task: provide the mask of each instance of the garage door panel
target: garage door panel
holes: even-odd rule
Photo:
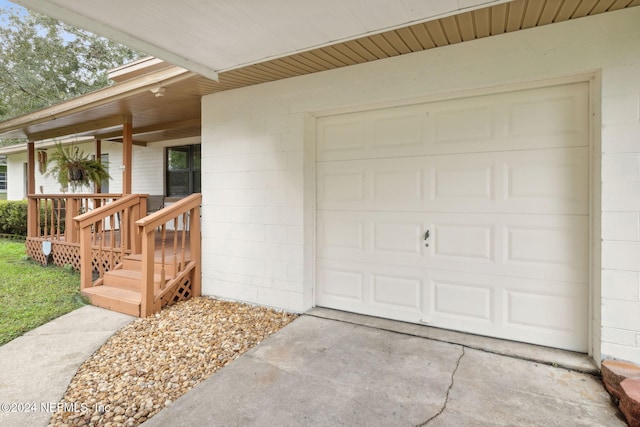
[[[402,202],[412,204],[423,204],[423,170],[420,168],[410,168],[408,169],[404,169],[393,170],[371,171],[371,198],[375,203],[396,202]]]
[[[347,254],[350,250],[356,253],[362,253],[365,249],[365,229],[366,225],[364,216],[356,217],[353,215],[349,215],[330,213],[319,213],[317,220],[318,224],[318,241],[319,253],[322,257],[327,256],[332,257],[339,256],[340,251]]]
[[[356,153],[365,150],[364,120],[363,116],[359,114],[351,114],[353,115],[335,116],[330,120],[322,121],[318,127],[317,149],[319,153],[323,153],[328,157],[343,157],[351,152]]]
[[[356,171],[334,171],[320,174],[318,177],[318,199],[325,205],[334,204],[338,205],[343,204],[352,205],[355,203],[365,201],[365,177],[364,172]]]
[[[494,254],[495,250],[495,229],[493,224],[486,225],[471,225],[466,220],[460,224],[455,224],[452,222],[441,224],[432,224],[433,231],[431,256],[437,265],[438,259],[455,259],[456,262],[493,263],[495,262]]]
[[[527,152],[525,156],[511,153],[505,155],[502,164],[503,176],[501,180],[504,186],[501,195],[504,200],[504,204],[517,211],[538,212],[530,209],[535,206],[544,206],[545,213],[570,214],[588,214],[588,148],[573,148],[561,150],[539,150]]]
[[[588,283],[589,229],[587,216],[533,216],[521,215],[509,217],[504,223],[502,240],[503,248],[502,255],[505,274],[518,271],[518,276],[552,280],[566,280],[575,282]]]
[[[580,83],[322,117],[317,119],[317,305],[474,333],[579,351],[587,350],[589,277],[589,183],[588,84]]]
[[[587,83],[575,84],[455,99],[317,118],[317,160],[321,162],[337,160],[364,159],[478,152],[483,152],[588,146],[588,120]]]
[[[401,107],[393,109],[391,113],[381,114],[372,113],[370,117],[366,117],[365,121],[373,131],[366,137],[370,137],[372,148],[381,151],[387,151],[390,147],[394,152],[399,149],[404,150],[419,150],[424,142],[424,133],[426,113],[419,108],[412,108]]]
[[[508,214],[442,213],[425,214],[416,212],[334,211],[318,211],[317,254],[318,259],[336,259],[360,262],[370,262],[398,266],[432,268],[484,274],[500,274],[516,277],[526,277],[544,280],[567,280],[586,283],[588,279],[588,216]],[[430,235],[425,243],[424,237],[428,230]]]
[[[581,322],[586,316],[586,294],[570,282],[517,279],[496,275],[480,275],[454,271],[432,270],[429,274],[425,296],[425,313],[421,322],[450,329],[503,338],[512,339],[583,352],[587,345],[587,322]]]
[[[430,223],[425,223],[425,228],[430,230],[432,238],[423,265],[428,268],[532,278],[543,280],[566,280],[584,282],[588,281],[588,216],[574,216],[511,214],[429,214]]]
[[[357,210],[380,211],[393,211],[514,213],[525,212],[533,214],[588,214],[588,189],[586,185],[588,174],[588,148],[573,148],[571,149],[533,150],[518,152],[469,154],[464,156],[456,155],[345,161],[318,164],[317,173],[318,188],[317,197],[319,210]]]
[[[570,85],[557,86],[535,89],[507,94],[504,98],[508,118],[507,137],[520,143],[522,139],[547,138],[552,138],[549,142],[557,146],[575,145],[572,143],[576,138],[583,146],[588,139],[583,137],[587,129],[588,111],[588,92],[585,87],[587,83],[578,83]]]
[[[465,143],[470,143],[474,145],[482,145],[482,141],[490,141],[494,139],[497,133],[496,112],[494,106],[486,103],[472,108],[465,106],[464,108],[456,107],[460,103],[451,103],[443,102],[434,107],[434,111],[431,112],[431,124],[430,128],[433,132],[433,143],[437,146]]]
[[[367,263],[349,262],[338,260],[319,260],[317,267],[317,304],[343,310],[412,322],[419,322],[422,316],[423,310],[425,274],[425,270],[402,267],[397,267]],[[349,277],[354,278],[359,287],[350,282]]]
[[[485,156],[474,156],[474,158],[460,159],[444,157],[424,159],[430,164],[433,178],[432,179],[431,203],[429,204],[433,210],[438,210],[437,204],[443,204],[445,208],[447,200],[456,200],[463,199],[468,202],[469,198],[473,198],[477,202],[483,201],[490,204],[495,198],[495,163],[492,159]]]
[[[385,256],[389,255],[396,256],[412,255],[421,256],[422,233],[423,225],[418,221],[399,222],[401,221],[391,222],[387,220],[377,221],[373,217],[372,224],[372,251]]]
[[[494,286],[491,284],[480,285],[477,280],[466,281],[452,277],[448,278],[444,277],[440,278],[436,277],[431,280],[431,312],[428,317],[432,322],[435,317],[443,319],[455,319],[459,321],[466,321],[474,323],[489,324],[494,324]]]
[[[328,266],[318,265],[318,284],[322,297],[319,301],[321,304],[323,301],[336,304],[364,304],[365,300],[364,293],[364,274],[360,271],[338,266],[332,266],[332,262],[327,262]]]
[[[536,281],[521,279],[504,283],[501,300],[505,334],[515,335],[520,334],[531,338],[530,342],[576,351],[583,351],[587,348],[588,324],[587,320],[588,302],[588,284],[559,281]]]
[[[425,228],[422,215],[415,213],[399,213],[391,216],[386,213],[374,212],[364,212],[318,211],[317,218],[317,258],[322,259],[337,259],[361,262],[374,262],[411,267],[418,265],[422,265],[424,256],[423,237]]]

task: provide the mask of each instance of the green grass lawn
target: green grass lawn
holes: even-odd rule
[[[44,267],[25,258],[25,243],[0,239],[0,346],[30,330],[85,304],[80,293],[80,278],[78,273],[68,269],[52,266]]]

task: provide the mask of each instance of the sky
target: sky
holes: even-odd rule
[[[13,8],[16,9],[22,10],[26,12],[26,9],[23,7],[5,0],[0,0],[0,9],[4,9],[8,10]],[[4,19],[0,18],[0,25],[5,25],[5,23]]]
[[[24,9],[23,7],[16,4],[10,2],[6,0],[0,0],[0,8],[7,9],[14,7],[12,8],[17,8]]]

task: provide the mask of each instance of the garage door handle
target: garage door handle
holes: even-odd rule
[[[427,247],[429,246],[428,241],[428,239],[430,235],[430,231],[428,230],[427,230],[424,235],[425,246]]]

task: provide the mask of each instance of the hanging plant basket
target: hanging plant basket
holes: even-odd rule
[[[68,176],[68,180],[71,182],[78,182],[78,181],[82,182],[84,180],[85,176],[82,169],[77,166],[73,165],[69,165]]]
[[[62,146],[59,142],[55,147],[53,154],[48,157],[53,166],[47,171],[46,176],[54,176],[63,189],[67,188],[70,183],[74,191],[85,186],[88,187],[92,184],[99,184],[104,180],[111,179],[105,164],[84,154],[77,146]]]

